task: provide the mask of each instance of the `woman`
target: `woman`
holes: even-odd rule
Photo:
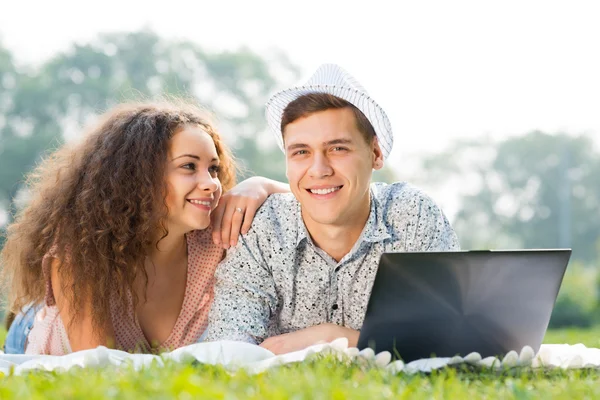
[[[235,166],[229,151],[201,111],[189,105],[159,104],[126,104],[111,110],[81,143],[66,145],[41,164],[29,178],[31,201],[8,229],[7,241],[2,252],[2,275],[9,289],[11,312],[20,312],[7,338],[7,353],[22,345],[27,354],[48,354],[59,355],[103,345],[131,351],[149,352],[175,348],[197,342],[205,330],[212,297],[213,273],[228,246],[235,243],[240,226],[245,233],[257,208],[271,192],[286,191],[286,185],[258,177],[244,182],[223,198],[219,211],[215,211],[222,195],[234,186]],[[212,240],[211,215],[218,226]],[[27,331],[35,315],[31,332]]]

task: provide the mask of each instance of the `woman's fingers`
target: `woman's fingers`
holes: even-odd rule
[[[261,206],[263,201],[255,197],[245,196],[230,195],[228,196],[223,196],[219,205],[213,212],[212,219],[212,234],[214,243],[221,246],[225,249],[237,245],[238,239],[240,234],[246,234],[250,228],[253,220],[259,207]]]
[[[230,233],[229,242],[232,248],[237,244],[238,239],[242,225],[246,218],[245,213],[246,211],[241,207],[236,207],[231,218]]]
[[[243,222],[243,224],[241,228],[241,234],[246,234],[249,230],[253,221],[255,216],[258,209],[262,204],[262,202],[250,202],[247,207],[245,211]]]
[[[223,242],[222,241],[222,224],[223,216],[227,208],[227,204],[228,202],[224,199],[222,199],[217,207],[213,211],[211,215],[212,223],[212,235],[213,241],[216,245],[221,246]]]

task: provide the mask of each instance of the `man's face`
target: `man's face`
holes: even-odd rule
[[[354,114],[350,108],[342,108],[317,112],[288,124],[283,131],[286,156],[287,175],[292,192],[301,204],[304,219],[309,219],[319,224],[336,225],[340,226],[349,224],[356,218],[369,202],[369,186],[373,169],[380,169],[383,164],[382,154],[376,139],[369,145],[357,127]]]

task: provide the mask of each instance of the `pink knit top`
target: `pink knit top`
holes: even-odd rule
[[[214,272],[223,255],[223,250],[212,242],[210,229],[194,231],[187,235],[188,257],[187,282],[181,310],[170,335],[164,342],[153,348],[146,339],[135,315],[132,302],[124,313],[114,305],[111,311],[116,343],[116,347],[127,351],[150,352],[157,349],[170,350],[197,342],[204,332],[207,326],[209,310],[213,299]],[[46,292],[45,305],[36,315],[33,327],[29,334],[26,354],[39,354],[62,355],[70,353],[71,349],[66,331],[57,309],[52,289],[50,268],[53,256],[49,253],[44,257],[43,264],[44,277],[46,281]]]

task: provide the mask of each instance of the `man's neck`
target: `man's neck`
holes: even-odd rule
[[[303,216],[304,222],[314,244],[324,251],[338,262],[347,254],[350,252],[358,240],[367,222],[370,211],[370,198],[368,198],[355,217],[346,219],[348,222],[340,224],[321,224]]]

